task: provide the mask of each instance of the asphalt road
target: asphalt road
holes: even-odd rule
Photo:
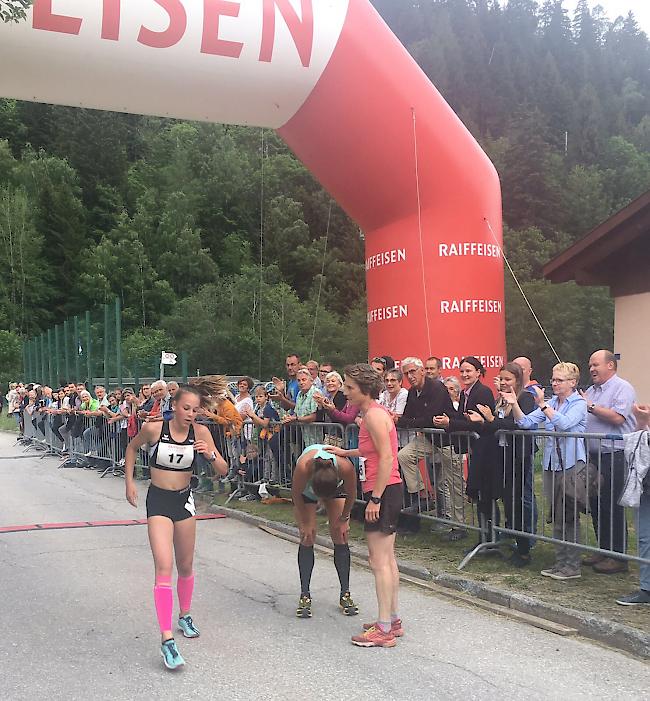
[[[401,611],[407,633],[393,649],[359,649],[348,642],[364,620],[373,620],[375,613],[373,578],[362,568],[352,572],[352,591],[363,612],[359,618],[344,618],[337,609],[337,578],[331,559],[318,556],[313,580],[314,618],[300,621],[293,616],[298,592],[295,546],[240,522],[224,519],[198,523],[194,618],[203,635],[198,639],[178,642],[188,665],[174,674],[162,667],[152,597],[153,569],[144,526],[109,527],[0,534],[0,588],[3,598],[3,634],[0,646],[0,700],[39,700],[232,699],[332,700],[397,699],[647,699],[650,676],[650,665],[580,639],[565,638],[441,599],[415,588],[403,588]],[[22,454],[8,434],[0,434],[0,525],[124,519],[144,516],[143,507],[137,513],[123,498],[124,482],[116,477],[100,480],[95,473],[77,469],[58,470],[55,458],[13,459]]]

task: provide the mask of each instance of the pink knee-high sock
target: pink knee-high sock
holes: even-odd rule
[[[177,582],[177,590],[180,612],[188,612],[191,608],[192,599],[195,577],[193,572],[189,577],[183,577],[179,576]]]
[[[161,632],[170,631],[172,627],[173,596],[171,579],[163,578],[156,578],[154,589],[154,600],[158,622]]]

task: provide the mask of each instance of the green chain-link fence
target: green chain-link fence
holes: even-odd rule
[[[124,357],[122,326],[122,313],[120,301],[117,297],[113,304],[103,305],[99,308],[71,318],[41,334],[23,343],[23,366],[26,381],[57,387],[71,381],[86,381],[88,388],[101,383],[108,388],[128,384],[140,385],[141,380],[150,381],[160,375],[160,355],[143,361]],[[188,373],[188,354],[182,350],[179,354],[180,363],[167,369],[167,375],[187,382]]]

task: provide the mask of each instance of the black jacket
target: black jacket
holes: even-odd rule
[[[446,387],[440,382],[427,377],[419,397],[415,388],[411,387],[408,392],[408,396],[403,415],[398,420],[397,426],[404,429],[425,428],[433,428],[433,416],[446,414],[450,417],[456,417],[457,415]]]
[[[506,466],[519,465],[525,461],[532,459],[535,444],[534,437],[518,435],[519,436],[508,436],[500,447],[504,455],[503,464]],[[484,432],[489,433],[494,433],[500,430],[517,431],[522,430],[515,422],[512,411],[501,419],[495,411],[495,419],[490,423],[484,424]],[[531,393],[524,390],[518,395],[518,401],[521,409],[524,414],[532,413],[537,406]]]
[[[472,410],[476,411],[479,404],[489,406],[494,413],[495,403],[493,392],[479,381],[473,386],[468,398],[466,395],[465,390],[461,391],[459,399],[459,408],[457,417],[450,420],[449,432],[468,431],[473,431],[480,432],[476,424],[465,418],[464,414]]]
[[[495,403],[494,395],[489,388],[478,381],[467,396],[464,390],[460,393],[458,413],[455,418],[450,419],[449,432],[471,432],[480,436],[476,440],[462,436],[452,437],[452,445],[458,452],[469,453],[467,487],[467,494],[471,497],[487,503],[501,495],[503,484],[502,458],[499,452],[494,432],[486,430],[485,426],[470,421],[463,415],[471,410],[477,411],[479,404],[489,406],[494,413]]]

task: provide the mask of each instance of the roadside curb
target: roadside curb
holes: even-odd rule
[[[420,582],[431,584],[491,603],[497,607],[548,621],[576,630],[579,635],[634,655],[645,660],[650,660],[650,634],[589,613],[547,603],[533,597],[493,587],[480,582],[444,572],[436,572],[406,560],[398,560],[398,566],[401,573]],[[268,528],[291,537],[298,537],[298,528],[225,506],[207,505],[208,512],[223,514],[249,524]],[[367,566],[367,549],[352,543],[349,547],[354,558]],[[324,548],[331,548],[331,540],[323,536],[317,536],[316,543]]]

